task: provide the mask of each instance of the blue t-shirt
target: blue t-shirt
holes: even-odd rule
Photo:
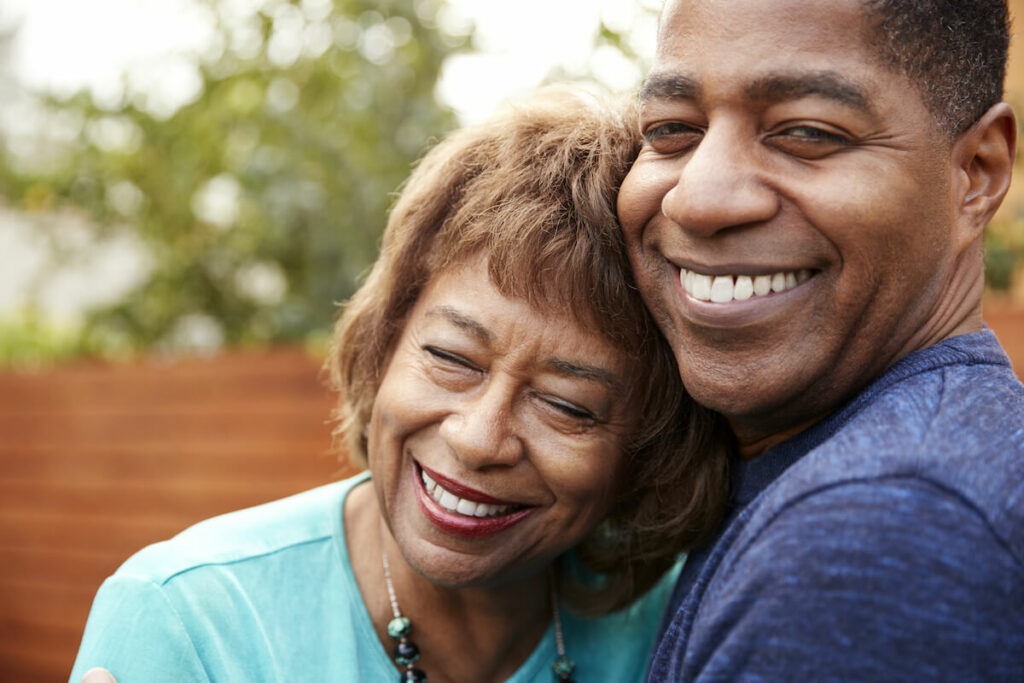
[[[1024,681],[1024,392],[992,332],[987,331],[956,337],[903,358],[838,412],[749,463],[737,463],[733,511],[723,532],[707,548],[691,555],[681,576],[649,676],[650,681]]]
[[[79,683],[85,671],[97,665],[110,669],[120,683],[214,681],[397,681],[400,673],[378,638],[357,587],[345,540],[342,513],[346,493],[368,477],[364,474],[275,502],[207,520],[167,541],[144,548],[103,583],[95,599],[70,682]],[[579,620],[562,611],[567,654],[577,662],[577,681],[643,681],[648,655],[656,637],[657,623],[679,571],[674,570],[631,608],[601,619]],[[552,625],[530,657],[509,680],[515,683],[552,682],[550,667],[557,654]]]

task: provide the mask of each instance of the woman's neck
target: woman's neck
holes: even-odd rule
[[[345,502],[344,521],[350,560],[359,589],[380,640],[390,655],[396,642],[386,633],[386,626],[393,616],[382,568],[382,553],[387,552],[394,589],[401,612],[412,621],[413,632],[410,638],[420,648],[420,659],[416,666],[425,671],[432,683],[506,680],[526,661],[544,634],[551,619],[547,577],[543,574],[522,582],[500,586],[453,589],[433,584],[406,563],[382,518],[372,486],[368,483],[353,490]]]

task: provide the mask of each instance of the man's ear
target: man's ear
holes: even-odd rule
[[[952,156],[954,177],[953,198],[958,216],[958,242],[962,249],[980,237],[985,227],[1000,205],[1009,188],[1016,149],[1017,126],[1014,112],[1007,103],[1001,102],[993,106],[972,126],[953,143]]]

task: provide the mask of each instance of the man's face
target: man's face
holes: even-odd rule
[[[641,291],[676,353],[684,383],[699,402],[726,414],[744,444],[766,438],[825,415],[901,356],[946,336],[944,299],[954,287],[953,205],[949,147],[909,80],[872,58],[859,0],[670,0],[664,11],[655,65],[642,94],[643,149],[619,194],[619,213]]]

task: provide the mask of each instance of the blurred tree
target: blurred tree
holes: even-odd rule
[[[8,139],[0,147],[0,198],[32,217],[35,231],[49,235],[56,265],[83,251],[81,236],[71,239],[54,212],[85,214],[94,242],[128,234],[149,268],[138,286],[116,303],[90,310],[79,333],[53,328],[31,308],[11,325],[0,321],[0,366],[16,358],[161,348],[191,348],[323,338],[335,315],[333,303],[345,300],[372,259],[393,193],[430,141],[456,125],[453,114],[435,101],[434,90],[444,58],[471,45],[470,29],[446,29],[444,0],[192,0],[211,28],[205,49],[165,74],[178,99],[126,77],[123,96],[81,94],[32,102],[22,93],[10,98],[10,79],[4,79],[3,53],[10,36],[0,34],[0,123]],[[613,90],[633,91],[646,71],[659,0],[606,5],[590,57],[552,70],[547,80],[591,80]],[[988,240],[990,286],[1009,288],[1024,248],[1020,203],[1008,201]]]
[[[434,88],[444,56],[466,44],[468,36],[448,34],[439,20],[443,0],[261,0],[226,2],[200,0],[202,10],[214,29],[208,50],[177,72],[186,105],[175,107],[144,89],[127,87],[122,101],[112,104],[85,92],[63,100],[50,98],[43,110],[55,126],[73,131],[46,164],[32,157],[18,165],[0,156],[0,192],[27,211],[72,207],[84,210],[97,237],[128,229],[139,236],[151,267],[145,280],[121,302],[89,312],[83,330],[84,347],[97,350],[211,346],[296,340],[329,328],[336,303],[351,293],[358,276],[372,259],[393,193],[430,140],[454,126],[454,115],[435,101]]]

